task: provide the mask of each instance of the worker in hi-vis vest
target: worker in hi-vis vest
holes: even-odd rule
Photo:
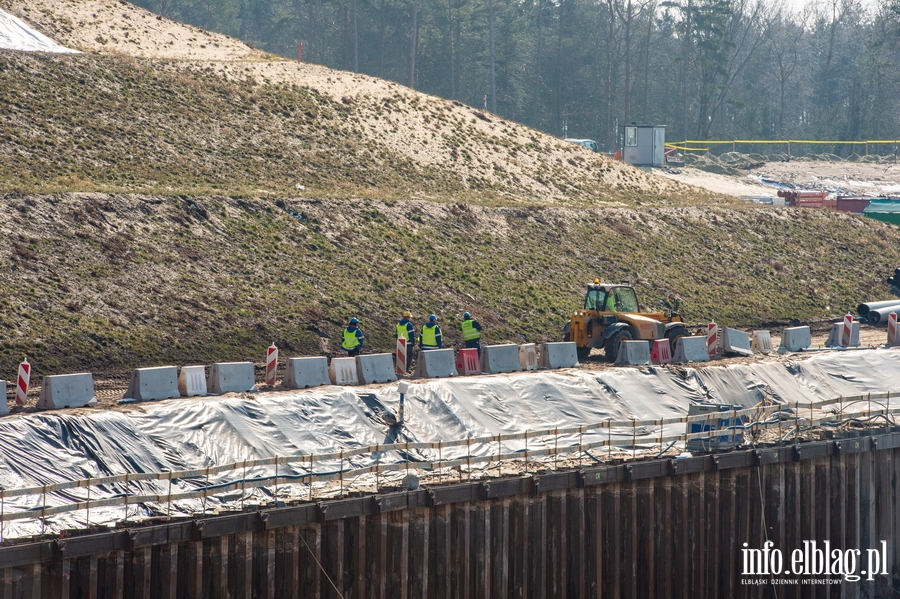
[[[473,319],[469,312],[465,312],[461,326],[464,343],[466,348],[477,348],[479,357],[481,354],[481,345],[482,327],[478,321]]]
[[[364,335],[358,325],[359,321],[356,317],[350,319],[348,326],[343,329],[343,335],[342,348],[347,352],[348,358],[359,354],[364,342]]]
[[[408,311],[404,311],[396,327],[397,333],[397,339],[406,339],[406,370],[408,371],[411,365],[413,354],[413,349],[416,344],[416,334],[415,327],[410,320],[412,314]]]
[[[419,345],[421,350],[432,350],[442,348],[442,332],[436,321],[437,317],[433,314],[429,316],[428,322],[423,327],[419,337]]]

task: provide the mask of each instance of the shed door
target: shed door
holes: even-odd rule
[[[658,127],[653,130],[654,135],[653,146],[653,155],[652,164],[655,166],[660,166],[664,164],[665,136],[665,128]]]

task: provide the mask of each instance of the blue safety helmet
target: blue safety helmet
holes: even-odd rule
[[[436,321],[437,318],[436,315],[432,314],[429,317],[429,321]]]
[[[464,319],[468,319],[471,318],[471,314],[469,312],[465,312],[463,316],[464,316]]]
[[[349,323],[352,324],[358,324],[359,320],[355,317],[354,317],[350,319]]]

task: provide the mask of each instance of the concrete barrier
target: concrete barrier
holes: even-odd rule
[[[757,330],[752,332],[751,341],[751,349],[767,355],[773,351],[773,344],[770,332],[766,331]]]
[[[734,353],[749,356],[753,353],[751,348],[750,337],[748,333],[735,329],[727,328],[726,326],[722,339],[723,353]]]
[[[457,376],[454,359],[454,351],[451,349],[439,349],[437,350],[421,350],[418,352],[416,369],[414,376],[421,378],[443,378]]]
[[[456,369],[460,375],[468,376],[481,374],[480,360],[478,354],[478,350],[474,348],[461,349],[457,352],[456,365]]]
[[[828,338],[825,343],[825,347],[833,348],[838,347],[855,347],[860,345],[859,338],[860,323],[857,321],[852,322],[850,346],[843,345],[842,340],[843,323],[835,323],[833,324]]]
[[[383,353],[381,354],[369,354],[356,356],[358,378],[359,384],[363,385],[367,384],[392,382],[397,380],[394,365],[394,354]]]
[[[356,361],[355,357],[345,357],[341,358],[332,358],[329,368],[330,379],[332,384],[339,385],[359,385],[359,379]]]
[[[650,344],[644,340],[625,340],[620,342],[618,354],[615,365],[644,365],[650,363]]]
[[[207,383],[206,379],[205,366],[201,365],[195,365],[191,366],[183,366],[180,370],[178,381],[178,388],[181,395],[186,397],[207,395]]]
[[[482,372],[489,373],[496,373],[517,372],[522,370],[519,360],[519,349],[517,345],[513,344],[502,344],[482,347],[482,360],[481,364]]]
[[[323,356],[309,357],[287,358],[285,377],[282,384],[286,389],[299,389],[327,385],[331,384],[328,368],[328,359]]]
[[[653,341],[650,358],[652,363],[657,365],[670,364],[672,361],[672,356],[670,344],[670,340],[666,338]]]
[[[207,386],[208,392],[212,394],[220,394],[232,392],[256,392],[254,365],[250,362],[235,362],[233,363],[215,363],[211,365]]]
[[[2,391],[2,402],[0,402],[0,415],[9,415],[9,410],[7,400],[7,382],[4,380],[0,380],[0,391]]]
[[[577,357],[577,345],[573,342],[551,342],[553,343],[543,343],[538,367],[550,369],[578,367],[579,363]]]
[[[768,354],[774,351],[773,343],[770,331],[764,330],[755,330],[751,335],[751,349],[764,354]]]
[[[177,384],[178,374],[176,366],[164,366],[162,367],[139,368],[132,371],[129,387],[123,397],[123,401],[148,401],[181,397]]]
[[[71,407],[80,407],[97,404],[92,373],[80,373],[77,374],[43,376],[40,396],[36,405],[37,409],[55,409]]]
[[[535,344],[531,343],[532,344],[524,344],[519,346],[519,363],[523,371],[537,370],[538,365],[537,358],[537,353]]]
[[[803,326],[801,327],[792,327],[783,329],[780,349],[789,352],[795,352],[812,347],[811,330],[809,326]]]
[[[707,347],[707,340],[706,336],[685,336],[678,339],[672,362],[678,363],[693,362],[703,362],[711,360]]]

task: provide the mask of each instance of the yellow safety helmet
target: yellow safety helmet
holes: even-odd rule
[[[402,315],[403,317],[408,318],[412,317],[412,316],[411,312],[408,311],[404,311]]]

